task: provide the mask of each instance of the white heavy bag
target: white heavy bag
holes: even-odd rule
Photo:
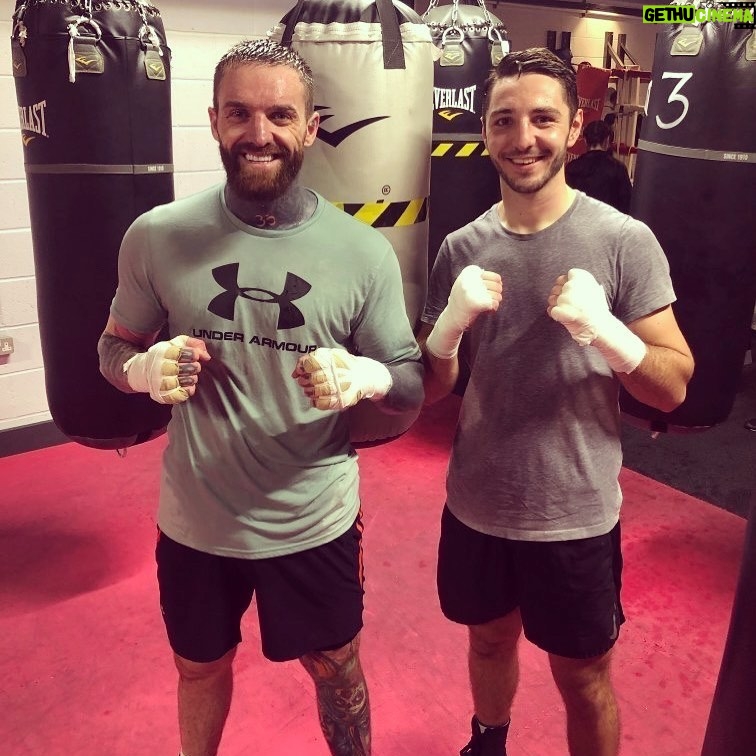
[[[294,48],[312,67],[315,85],[315,107],[322,117],[317,140],[309,150],[301,174],[303,184],[314,189],[339,208],[381,231],[394,247],[401,268],[407,314],[412,327],[418,326],[427,291],[428,220],[427,211],[430,183],[430,158],[432,134],[433,65],[435,48],[429,30],[418,15],[404,3],[387,0],[301,0],[269,34],[272,40]],[[353,442],[360,443],[390,439],[406,431],[419,414],[386,415],[365,400],[350,411]]]

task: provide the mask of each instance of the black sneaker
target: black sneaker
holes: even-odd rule
[[[477,719],[474,715],[471,722],[472,737],[470,741],[460,752],[460,756],[506,756],[506,741],[509,725],[509,723],[503,726],[486,729],[482,734]]]

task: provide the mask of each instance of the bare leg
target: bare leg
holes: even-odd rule
[[[619,751],[619,718],[617,705],[610,677],[610,652],[601,656],[588,659],[570,659],[553,655],[549,656],[553,676],[566,706],[569,750],[572,756],[616,756]]]
[[[519,675],[519,665],[517,653],[517,645],[522,629],[519,610],[515,610],[504,617],[485,624],[469,626],[469,652],[468,663],[475,713],[479,721],[486,725],[493,726],[506,724],[509,720],[513,701],[517,687]]]
[[[333,756],[369,756],[371,749],[370,715],[368,691],[359,658],[360,635],[338,650],[318,652],[301,657],[300,661],[315,682],[321,728]]]
[[[221,737],[230,706],[233,686],[232,662],[236,652],[234,648],[218,660],[210,663],[200,663],[192,662],[174,654],[175,662],[179,673],[178,694],[178,713],[182,750],[184,756],[213,756],[217,754]]]

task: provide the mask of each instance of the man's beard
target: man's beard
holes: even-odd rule
[[[546,173],[538,180],[534,182],[530,180],[519,180],[506,174],[497,161],[494,164],[500,177],[508,187],[517,193],[526,194],[531,194],[540,191],[561,169],[565,162],[566,158],[567,145],[565,144],[564,148],[552,158],[552,162]]]
[[[283,195],[293,183],[299,173],[303,162],[304,152],[301,148],[291,151],[280,148],[276,148],[275,155],[282,162],[276,173],[268,172],[264,175],[254,170],[254,163],[248,163],[252,170],[244,170],[245,158],[241,157],[244,150],[237,147],[230,151],[219,145],[220,154],[226,172],[228,183],[237,196],[243,199],[257,201],[271,201]]]

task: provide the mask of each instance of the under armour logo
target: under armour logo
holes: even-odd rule
[[[305,322],[303,314],[292,302],[306,295],[311,288],[310,284],[295,274],[287,272],[283,291],[277,294],[268,290],[251,287],[240,287],[238,283],[238,262],[214,268],[212,272],[215,281],[225,290],[211,301],[207,309],[212,313],[227,320],[233,320],[237,298],[242,298],[268,304],[277,304],[279,308],[279,316],[276,329],[287,329],[302,326]],[[252,292],[268,296],[254,296]]]
[[[315,110],[321,114],[320,121],[321,126],[318,130],[317,137],[326,143],[335,148],[348,137],[359,130],[371,124],[388,118],[390,116],[378,116],[365,119],[349,124],[330,132],[323,129],[322,124],[327,120],[333,117],[333,114],[322,114],[321,110],[327,110],[329,106],[315,106]]]

